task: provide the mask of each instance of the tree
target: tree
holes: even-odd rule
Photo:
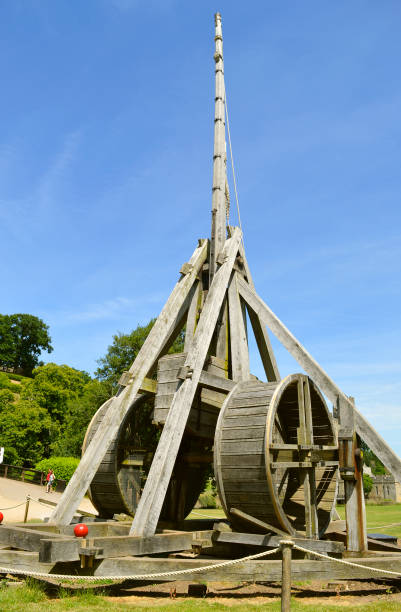
[[[120,332],[113,336],[113,343],[109,346],[105,357],[101,358],[97,361],[100,367],[96,370],[95,374],[98,379],[109,382],[114,392],[116,390],[118,381],[124,371],[128,370],[132,364],[155,322],[155,319],[151,319],[147,325],[143,326],[138,325],[130,334],[122,334]],[[175,353],[183,351],[183,345],[184,335],[182,331],[168,352]]]
[[[51,339],[48,333],[49,327],[38,317],[28,314],[15,314],[11,315],[0,315],[0,366],[24,373],[27,377],[31,375],[33,370],[39,363],[39,357],[42,351],[52,352]]]
[[[378,457],[374,453],[362,439],[360,439],[360,446],[363,452],[363,458],[364,464],[371,468],[373,474],[377,475],[380,474],[386,474],[387,472],[385,467]]]
[[[51,420],[46,410],[38,405],[35,401],[22,400],[13,405],[13,410],[2,410],[0,413],[0,435],[1,445],[5,447],[5,455],[7,459],[19,463],[29,461],[34,463],[41,459],[48,451],[49,447],[49,433],[51,425]]]
[[[59,423],[63,423],[67,410],[68,402],[72,400],[76,400],[82,395],[85,386],[91,377],[85,372],[77,370],[66,365],[58,365],[54,363],[49,363],[33,370],[33,378],[24,382],[21,386],[21,398],[35,402],[47,411],[51,418]]]
[[[96,380],[92,380],[85,385],[82,395],[78,399],[70,400],[68,403],[63,425],[56,440],[51,445],[52,452],[56,455],[78,457],[81,455],[81,451],[84,438],[87,428],[93,416],[97,410],[110,396],[109,385],[103,382]]]

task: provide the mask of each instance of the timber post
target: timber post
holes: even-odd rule
[[[340,424],[339,435],[339,449],[340,475],[344,482],[347,541],[347,552],[354,553],[362,553],[368,550],[367,539],[365,505],[363,486],[363,468],[362,453],[359,447],[356,431],[355,413],[349,402],[344,402],[339,398],[337,409]],[[353,398],[349,399],[353,404]]]
[[[282,540],[280,543],[280,547],[282,554],[282,578],[281,601],[281,612],[289,612],[291,607],[291,571],[292,553],[292,549],[294,545],[294,542],[290,540]]]

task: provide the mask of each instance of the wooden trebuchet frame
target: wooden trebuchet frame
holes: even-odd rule
[[[221,18],[217,13],[215,24],[215,106],[212,202],[212,226],[210,240],[201,240],[188,263],[182,266],[179,279],[115,397],[111,399],[88,443],[80,463],[50,519],[61,528],[69,525],[73,516],[125,418],[129,416],[139,392],[144,390],[155,397],[154,422],[163,427],[129,533],[131,537],[152,538],[156,532],[169,484],[174,484],[175,465],[184,452],[187,435],[210,440],[201,462],[205,468],[215,432],[218,411],[229,413],[221,431],[217,431],[215,446],[223,449],[216,464],[222,475],[225,469],[243,471],[245,475],[238,480],[239,492],[226,493],[234,480],[226,480],[224,494],[230,501],[225,509],[233,524],[250,525],[255,529],[296,534],[299,528],[307,538],[317,540],[327,525],[335,498],[338,451],[334,434],[319,444],[319,428],[328,427],[324,417],[326,413],[317,399],[321,390],[333,403],[340,417],[355,424],[356,431],[394,475],[401,482],[401,461],[347,397],[256,293],[244,249],[240,227],[226,227],[226,216],[229,197],[227,185],[225,129],[225,92]],[[309,376],[298,374],[286,382],[282,382],[266,328],[271,330]],[[257,382],[250,372],[247,321],[248,313],[268,383]],[[247,483],[247,460],[265,468],[264,449],[253,447],[255,430],[258,436],[257,447],[265,444],[265,431],[271,434],[268,451],[267,482],[270,492],[263,494],[266,478],[261,476]],[[277,420],[286,410],[277,408],[273,396],[288,384],[290,389],[284,393],[292,434],[278,433]],[[257,488],[253,493],[256,508],[259,496],[269,495],[269,508],[259,512],[238,503],[249,492],[248,485]],[[362,550],[366,543],[366,525],[361,536],[356,530],[356,519],[350,523],[352,550]],[[174,356],[165,355],[184,325],[186,330],[184,353]],[[360,506],[360,476],[358,504],[353,499],[355,485],[349,485],[348,506],[356,517]],[[207,417],[208,434],[193,427],[194,413]],[[233,462],[244,461],[237,467],[232,462],[230,445],[249,450]],[[149,379],[157,369],[162,370],[167,367],[169,378]],[[290,522],[286,519],[284,508],[296,512]],[[346,447],[351,454],[357,440],[355,436]],[[158,549],[169,538],[156,538]],[[275,489],[284,491],[285,498],[276,496]],[[234,428],[228,423],[234,419],[238,419]],[[274,427],[268,415],[275,415]],[[239,407],[243,413],[234,415]]]
[[[341,390],[281,321],[255,292],[249,284],[239,277],[238,282],[239,292],[249,308],[256,313],[316,384],[320,387],[324,394],[328,397],[335,407],[342,401],[350,405],[355,414],[356,431],[387,468],[393,473],[397,480],[401,483],[401,460],[375,429],[369,423],[357,409],[349,398]]]
[[[81,460],[74,474],[64,492],[57,507],[50,517],[51,520],[60,525],[68,525],[86,492],[100,463],[123,418],[134,400],[143,380],[162,353],[180,322],[189,306],[189,300],[194,283],[207,257],[208,246],[207,241],[203,241],[195,250],[181,277],[174,288],[129,371],[131,379],[130,383],[111,403],[104,418]]]

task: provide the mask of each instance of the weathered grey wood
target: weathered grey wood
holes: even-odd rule
[[[241,238],[241,233],[238,228],[226,243],[224,251],[224,262],[215,274],[204,305],[184,366],[188,368],[188,375],[176,392],[163,429],[137,510],[134,519],[131,534],[136,535],[152,535],[155,531],[169,481],[174,465],[193,400],[198,384],[217,319],[219,314]]]
[[[274,582],[281,580],[281,560],[261,560],[241,562],[227,567],[222,567],[208,570],[206,566],[215,564],[215,560],[195,559],[180,559],[136,557],[129,556],[115,559],[104,559],[95,564],[93,573],[97,576],[136,575],[143,575],[171,570],[172,575],[165,577],[159,581],[168,581],[176,579],[174,572],[182,569],[201,568],[206,567],[201,571],[186,574],[184,579],[189,580],[225,581]],[[363,579],[372,577],[371,571],[363,568],[352,567],[338,563],[328,557],[319,561],[305,560],[292,560],[292,576],[294,580]],[[39,563],[38,553],[25,551],[0,550],[0,574],[2,569],[12,567],[29,572],[36,571],[50,574],[57,573],[62,569],[67,573],[85,576],[85,572],[79,569],[79,563],[64,564],[63,568],[52,563]],[[389,570],[401,573],[401,555],[394,557],[372,557],[351,559],[362,566],[377,568],[376,578],[389,578],[389,576],[380,570]]]
[[[221,18],[220,14],[216,12],[215,19],[215,108],[214,131],[213,175],[212,198],[212,223],[210,247],[209,268],[209,283],[210,285],[217,270],[217,260],[220,253],[224,246],[226,235],[226,206],[225,197],[226,175],[225,107],[225,95],[223,49]]]
[[[97,515],[93,513],[85,511],[81,509],[77,509],[75,514],[83,516],[92,517],[96,517]],[[39,498],[39,500],[38,500],[40,503],[48,505],[52,507],[56,507],[57,503],[43,498]]]
[[[265,325],[260,318],[252,309],[248,309],[248,313],[255,338],[268,382],[272,382],[279,381],[281,377],[279,371],[268,333]],[[240,244],[240,253],[243,260],[244,270],[249,284],[254,289],[254,285],[250,270],[245,254],[243,243]]]
[[[249,362],[249,355],[246,328],[246,322],[240,300],[237,287],[237,273],[233,271],[230,281],[228,289],[229,321],[230,337],[232,375],[233,381],[248,380],[250,377]]]
[[[194,293],[190,303],[186,324],[185,336],[184,347],[184,352],[186,352],[195,332],[197,322],[198,312],[200,308],[200,304],[202,297],[202,285],[201,281],[197,281]]]
[[[206,387],[216,391],[223,392],[227,393],[233,389],[235,385],[235,381],[218,376],[205,371],[201,372],[199,383],[204,387]]]
[[[355,417],[355,413],[348,402],[343,402],[340,397],[338,407],[338,411],[340,427],[339,435],[341,468],[341,474],[344,480],[345,505],[346,513],[347,541],[347,551],[362,552],[368,550],[366,524],[365,505],[362,476],[359,469],[355,455],[356,449]]]
[[[93,546],[99,549],[96,555],[97,559],[112,557],[121,557],[129,555],[136,556],[167,552],[190,550],[193,542],[194,536],[192,532],[184,533],[178,533],[158,534],[148,537],[123,536],[105,537],[97,537],[93,538]],[[39,549],[39,560],[46,563],[55,562],[78,561],[79,557],[80,540],[76,538],[60,538],[56,539],[47,537],[47,540],[42,536]]]
[[[123,418],[128,411],[138,391],[143,380],[162,351],[172,332],[176,328],[177,320],[182,319],[182,310],[188,306],[186,302],[196,278],[207,256],[207,244],[205,240],[194,252],[189,263],[190,271],[178,281],[130,369],[131,382],[111,403],[94,436],[64,492],[57,507],[51,516],[51,520],[59,524],[68,524],[71,520],[93,477],[111,441],[115,435]]]
[[[339,397],[353,406],[348,398],[278,318],[249,285],[243,279],[239,278],[238,283],[239,292],[248,305],[265,323],[314,381],[335,406]],[[401,482],[401,460],[385,441],[356,408],[353,407],[355,411],[356,429],[359,435],[393,474],[397,480]]]
[[[292,550],[294,543],[288,540],[289,539],[281,541],[280,546],[282,557],[282,569],[281,592],[281,612],[290,612],[291,604],[291,570]]]
[[[274,548],[280,544],[284,536],[289,538],[288,534],[274,535],[268,534],[242,533],[227,531],[217,531],[212,534],[212,540],[215,542],[231,544],[239,544],[252,546],[269,547]],[[297,544],[312,551],[319,552],[334,553],[339,554],[344,551],[344,544],[341,542],[326,540],[312,540],[303,538],[299,538],[291,536],[291,540]]]
[[[37,551],[39,548],[40,539],[52,537],[59,540],[61,536],[58,534],[50,534],[49,532],[18,527],[6,525],[0,525],[0,546],[7,546],[29,551]]]
[[[287,533],[268,523],[260,520],[246,513],[235,508],[230,508],[230,514],[237,517],[254,526],[258,528],[267,532],[272,532],[277,534],[281,537],[289,535]]]

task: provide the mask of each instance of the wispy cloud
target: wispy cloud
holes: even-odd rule
[[[38,176],[34,183],[26,187],[26,195],[19,198],[0,199],[0,219],[9,232],[19,242],[23,240],[31,240],[34,233],[47,225],[48,218],[58,209],[58,203],[62,197],[62,189],[65,185],[67,172],[74,162],[80,143],[82,134],[82,130],[77,130],[67,135],[60,150],[55,154],[42,174]],[[0,163],[2,159],[6,163],[13,159],[16,164],[17,154],[14,147],[4,145],[0,151]],[[1,155],[3,150],[3,158]]]
[[[160,303],[161,295],[153,294],[155,295],[143,295],[137,299],[133,299],[124,297],[116,297],[103,302],[86,305],[83,309],[75,311],[61,311],[46,314],[46,319],[53,325],[64,326],[72,326],[76,324],[95,322],[103,320],[111,320],[116,319],[121,320],[125,315],[129,314],[138,313],[139,309],[147,305]]]

